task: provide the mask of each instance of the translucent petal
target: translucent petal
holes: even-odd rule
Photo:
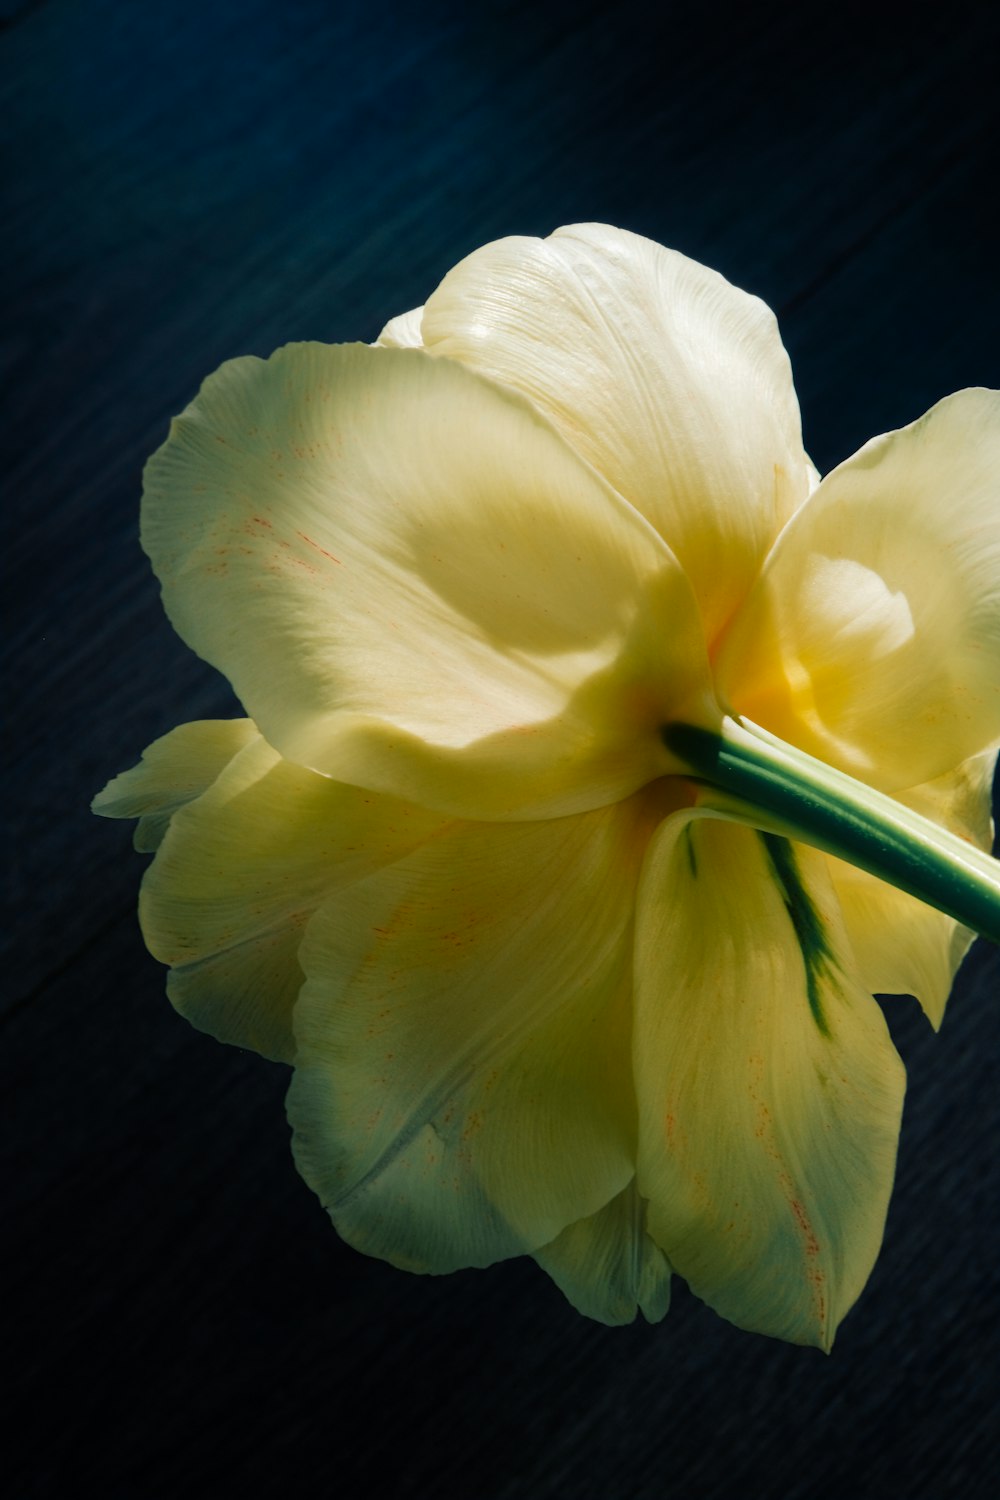
[[[172,621],[192,646],[226,673],[267,739],[287,758],[345,781],[399,795],[446,812],[489,818],[566,812],[613,801],[669,768],[657,726],[696,698],[691,714],[716,722],[705,654],[688,582],[660,537],[585,465],[523,399],[460,367],[409,349],[292,345],[268,360],[233,360],[212,377],[147,468],[143,533]]]
[[[392,319],[386,324],[378,338],[377,343],[380,347],[403,348],[423,348],[422,329],[423,308],[419,307]]]
[[[642,795],[618,806],[567,819],[521,824],[459,825],[325,907],[311,923],[301,956],[308,978],[295,1011],[297,1065],[288,1103],[298,1167],[327,1207],[340,1233],[359,1249],[412,1270],[440,1272],[533,1251],[622,1192],[634,1174],[635,1107],[630,1065],[631,943],[635,885],[652,812]]]
[[[680,814],[666,821],[654,838],[640,883],[636,949],[635,1077],[639,1104],[638,1188],[649,1199],[648,1230],[680,1275],[719,1313],[744,1328],[829,1349],[838,1323],[858,1296],[878,1253],[892,1180],[905,1077],[878,1006],[855,977],[821,854],[736,825]]]
[[[249,719],[197,721],[181,725],[146,748],[139,764],[114,778],[94,799],[91,810],[100,815],[115,818],[138,818],[134,840],[136,849],[152,853],[159,845],[175,811],[203,793],[235,754],[259,734],[254,724]]]
[[[526,393],[582,455],[658,529],[691,577],[710,641],[743,598],[779,529],[808,493],[809,479],[790,367],[772,314],[761,301],[736,289],[717,273],[637,235],[602,225],[586,224],[562,228],[545,240],[511,237],[477,250],[449,273],[423,309],[422,336],[426,349],[458,359]]]
[[[1000,737],[1000,393],[971,389],[946,399],[910,427],[874,440],[825,478],[779,539],[756,588],[720,651],[716,670],[722,693],[735,708],[769,730],[880,788],[892,791],[934,780]]]
[[[660,1321],[668,1311],[670,1295],[670,1267],[663,1253],[645,1231],[646,1207],[633,1182],[595,1214],[570,1225],[553,1241],[534,1253],[534,1259],[550,1275],[571,1303],[583,1314],[611,1326],[632,1323],[640,1309],[649,1323]]]
[[[153,955],[172,967],[167,989],[174,1006],[195,1025],[222,1040],[289,1062],[295,1054],[290,1015],[303,979],[297,956],[305,926],[317,906],[342,887],[403,856],[443,826],[439,817],[395,800],[338,783],[284,761],[259,735],[229,765],[205,794],[178,812],[141,889],[140,916],[146,941]]]
[[[914,994],[935,1028],[939,1027],[957,969],[976,935],[949,917],[849,864],[829,857],[828,866],[862,981],[873,992]],[[991,788],[997,753],[993,746],[942,778],[899,795],[899,800],[988,852],[992,848]]]

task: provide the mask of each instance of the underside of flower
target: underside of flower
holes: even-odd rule
[[[583,1312],[610,1324],[665,1315],[672,1272],[737,1325],[827,1349],[878,1254],[894,1166],[905,1077],[873,992],[914,992],[936,1026],[974,929],[1000,941],[1000,867],[990,857],[989,787],[1000,734],[1000,395],[975,389],[950,397],[909,428],[877,438],[820,482],[804,451],[788,362],[769,310],[707,269],[632,234],[589,224],[487,246],[455,267],[423,308],[392,321],[375,346],[302,344],[222,366],[181,416],[146,471],[142,535],[178,633],[231,680],[248,717],[181,726],[102,792],[96,811],[140,820],[136,844],[155,853],[139,902],[147,945],[170,969],[169,996],[197,1027],[295,1066],[288,1101],[297,1165],[352,1245],[413,1271],[440,1272],[530,1253]]]

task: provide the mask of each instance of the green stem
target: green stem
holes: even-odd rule
[[[703,803],[706,809],[797,839],[846,860],[944,912],[1000,945],[1000,862],[897,801],[780,740],[749,721],[725,717],[721,734],[684,724],[667,725],[663,731],[664,742],[710,790]]]

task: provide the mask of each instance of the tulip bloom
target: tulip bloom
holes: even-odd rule
[[[139,817],[138,847],[158,852],[142,886],[141,922],[178,1010],[212,1035],[295,1065],[288,1101],[297,1164],[350,1244],[413,1271],[442,1272],[530,1253],[584,1313],[612,1324],[666,1313],[671,1272],[738,1326],[825,1348],[866,1281],[880,1244],[894,1167],[905,1075],[872,992],[914,992],[936,1026],[972,928],[999,935],[1000,867],[989,858],[989,783],[1000,735],[1000,395],[975,389],[948,398],[911,426],[872,441],[820,482],[804,451],[789,364],[770,311],[708,269],[630,233],[591,224],[488,245],[456,266],[423,308],[390,322],[375,347],[302,344],[228,363],[210,378],[147,467],[142,534],[176,630],[230,679],[249,717],[179,727],[98,797],[101,814]]]

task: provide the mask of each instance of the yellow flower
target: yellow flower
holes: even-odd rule
[[[866,1280],[879,1247],[893,1171],[905,1075],[871,991],[914,991],[936,1025],[970,934],[955,918],[989,929],[1000,903],[989,843],[988,786],[1000,725],[1000,396],[967,390],[818,479],[804,452],[789,365],[770,311],[711,271],[630,233],[588,225],[491,244],[456,266],[422,309],[390,322],[376,347],[303,344],[226,364],[205,385],[147,468],[142,534],[176,630],[231,679],[249,718],[182,726],[100,794],[98,812],[140,818],[138,847],[159,850],[141,891],[142,927],[179,1011],[213,1035],[296,1065],[288,1102],[298,1165],[352,1245],[411,1270],[441,1272],[531,1253],[582,1311],[609,1324],[665,1314],[672,1268],[725,1317],[744,1327],[825,1348]]]

